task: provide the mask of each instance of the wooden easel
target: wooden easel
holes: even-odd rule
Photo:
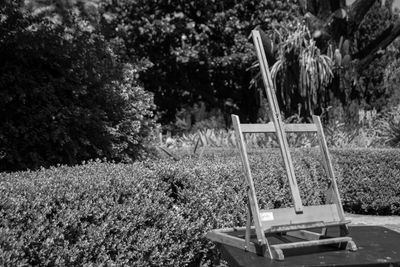
[[[284,124],[282,120],[260,34],[259,30],[253,30],[252,34],[257,53],[265,88],[272,114],[272,122],[265,124],[241,124],[238,116],[232,114],[232,118],[248,189],[248,203],[246,227],[231,229],[218,229],[208,233],[207,237],[211,240],[247,250],[272,259],[284,260],[284,250],[305,247],[327,245],[337,246],[339,248],[356,252],[357,248],[351,237],[347,236],[349,232],[347,225],[350,221],[345,219],[340,197],[321,122],[319,116],[313,116],[313,124]],[[276,133],[288,179],[294,207],[266,210],[260,210],[248,159],[243,133]],[[326,205],[310,206],[303,206],[298,187],[286,135],[287,132],[297,133],[312,132],[317,134],[321,151],[324,168],[330,181],[326,196],[327,201]],[[300,241],[270,245],[267,237],[274,235],[296,237]],[[327,227],[340,227],[340,237],[329,237],[327,233]],[[244,231],[244,238],[230,234],[234,231]],[[256,242],[251,240],[255,230]],[[310,231],[310,229],[319,228],[320,232]]]

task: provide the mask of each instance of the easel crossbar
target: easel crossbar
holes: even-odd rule
[[[241,131],[244,133],[276,133],[276,129],[273,123],[271,122],[272,123],[260,124],[240,124]],[[314,124],[283,124],[283,127],[285,132],[296,133],[304,133],[309,132],[313,133],[317,132],[317,126]]]

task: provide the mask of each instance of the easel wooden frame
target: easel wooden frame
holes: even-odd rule
[[[248,203],[246,227],[232,229],[218,229],[210,232],[206,235],[210,240],[244,249],[272,259],[284,260],[284,250],[286,249],[325,245],[334,245],[341,249],[356,251],[357,247],[351,237],[346,236],[349,234],[347,225],[350,221],[345,219],[341,201],[321,122],[319,116],[313,116],[313,124],[284,124],[282,120],[262,42],[259,30],[253,30],[252,34],[268,100],[272,115],[272,122],[265,124],[241,124],[238,116],[232,114],[232,119],[248,189]],[[250,167],[243,133],[276,133],[288,179],[294,207],[260,211]],[[330,181],[326,196],[327,204],[315,206],[303,206],[298,187],[286,134],[287,132],[297,133],[312,132],[317,134],[324,168]],[[274,234],[285,235],[295,237],[302,241],[270,245],[266,236]],[[340,230],[340,237],[328,237],[327,232],[327,227],[337,226]],[[245,231],[244,238],[240,238],[229,234],[234,231]],[[320,233],[308,230],[312,228],[322,229]],[[256,243],[250,240],[255,231]]]

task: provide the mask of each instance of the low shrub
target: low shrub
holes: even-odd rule
[[[178,163],[167,160],[149,161],[131,164],[118,164],[103,162],[91,162],[75,167],[62,166],[36,171],[5,173],[0,174],[0,265],[9,266],[23,265],[58,266],[96,266],[100,265],[157,266],[219,266],[219,257],[214,245],[204,237],[210,229],[245,225],[246,191],[238,151],[216,150],[212,153],[206,153],[200,161],[194,156],[184,156]],[[345,209],[354,212],[388,215],[400,215],[400,185],[400,150],[366,150],[331,150]],[[250,151],[250,160],[261,208],[277,208],[291,205],[289,190],[280,158],[279,150],[271,149],[262,151]],[[302,151],[295,149],[292,154],[301,194],[305,205],[323,203],[327,181],[319,160],[319,152],[314,149]]]

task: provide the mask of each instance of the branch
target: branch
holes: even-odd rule
[[[318,10],[316,1],[312,0],[299,0],[299,2],[298,2],[300,7],[301,13],[304,15],[308,13],[311,13],[315,15],[316,17],[318,14]]]
[[[376,38],[366,47],[358,53],[354,54],[352,58],[356,59],[360,59],[359,64],[360,67],[364,67],[371,63],[379,54],[377,54],[378,51],[383,50],[395,40],[400,34],[400,19],[396,23],[391,25]]]
[[[348,11],[348,20],[349,18],[348,27],[348,34],[349,36],[353,34],[359,27],[363,19],[367,13],[371,8],[376,1],[377,0],[356,0],[350,7]]]
[[[304,15],[304,19],[306,20],[307,25],[310,30],[319,30],[324,27],[325,27],[325,21],[324,21],[311,13],[312,12],[308,12]]]
[[[323,20],[327,20],[331,14],[333,12],[334,12],[331,2],[335,2],[336,1],[324,0],[318,0],[317,3],[317,7],[318,9],[316,14],[319,18]]]
[[[299,4],[300,8],[302,14],[306,14],[308,12],[307,8],[308,4],[307,6],[307,0],[299,0]]]
[[[272,41],[265,32],[258,27],[255,28],[260,32],[260,34],[261,38],[264,49],[268,63],[270,66],[274,66],[273,65],[276,61],[272,48]]]
[[[315,16],[319,17],[322,20],[326,20],[330,17],[332,13],[339,9],[345,9],[346,7],[346,1],[344,0],[300,0],[298,1],[302,14],[311,13]]]
[[[314,38],[320,38],[320,37],[328,39],[330,38],[330,34],[329,34],[327,29],[328,29],[326,22],[320,19],[309,12],[307,13],[306,13],[304,17],[308,28],[313,35]]]
[[[363,19],[373,5],[378,0],[357,0],[349,7],[347,12],[342,13],[345,9],[345,1],[341,0],[330,1],[328,0],[300,0],[299,3],[305,18],[309,27],[312,32],[319,31],[328,37],[333,37],[337,42],[341,35],[347,37],[352,36],[359,27]],[[344,20],[347,16],[348,21]]]

